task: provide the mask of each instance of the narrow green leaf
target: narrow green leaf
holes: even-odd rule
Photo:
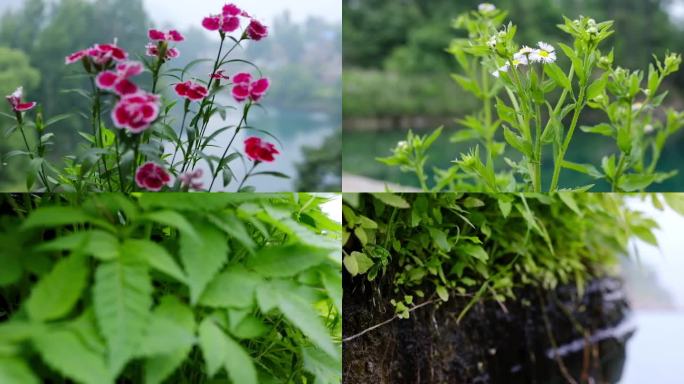
[[[447,235],[444,231],[436,228],[428,227],[428,230],[432,239],[438,247],[440,249],[448,253],[451,249],[451,245],[448,240]]]
[[[339,359],[335,359],[317,349],[309,347],[304,347],[302,351],[304,369],[314,375],[316,379],[315,384],[339,384],[342,380],[342,363]]]
[[[70,312],[78,301],[87,283],[88,271],[83,254],[72,254],[72,255],[59,261],[48,275],[42,278],[34,287],[29,298],[26,303],[26,308],[29,315],[34,321],[47,321],[61,318]]]
[[[321,270],[321,280],[326,290],[329,297],[333,302],[339,313],[342,313],[342,301],[343,295],[342,278],[341,271],[337,268],[325,268]]]

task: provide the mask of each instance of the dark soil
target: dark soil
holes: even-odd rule
[[[468,302],[468,298],[456,298],[440,305],[431,304],[412,312],[409,320],[397,320],[343,344],[343,367],[344,383],[354,384],[441,383],[533,383],[543,384],[566,383],[617,383],[622,373],[625,357],[625,344],[634,331],[628,325],[629,309],[620,280],[606,277],[591,282],[581,297],[574,285],[562,286],[550,292],[528,287],[516,293],[518,300],[508,300],[503,306],[493,301],[477,304],[457,325],[457,317]],[[389,288],[375,286],[361,278],[352,279],[345,271],[344,284],[344,315],[343,332],[345,339],[394,316]]]

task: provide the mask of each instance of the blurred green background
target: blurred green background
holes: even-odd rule
[[[415,177],[378,163],[374,158],[387,156],[398,141],[404,138],[408,128],[424,134],[443,124],[447,130],[434,146],[428,166],[444,168],[470,145],[451,144],[447,138],[460,127],[453,120],[471,112],[476,104],[449,76],[459,70],[455,61],[445,50],[452,39],[464,35],[451,28],[452,20],[462,12],[475,9],[481,1],[463,0],[343,0],[343,96],[344,131],[343,152],[343,170],[348,173],[417,187]],[[540,40],[567,42],[568,38],[555,26],[562,22],[562,14],[572,19],[584,14],[599,21],[616,20],[616,34],[602,46],[615,45],[616,64],[630,69],[647,69],[653,54],[661,56],[667,51],[684,53],[684,3],[672,0],[501,0],[492,2],[500,9],[509,10],[509,20],[518,25],[517,41],[532,44]],[[607,138],[581,133],[577,133],[568,155],[570,161],[599,164],[602,157],[616,149]],[[668,143],[659,169],[666,170],[681,169],[680,174],[668,181],[654,187],[652,191],[684,191],[684,134]],[[666,104],[680,110],[684,109],[684,71],[671,78],[666,87],[670,92]],[[591,182],[579,174],[564,170],[560,186],[578,186]],[[604,116],[589,113],[584,124],[599,120]],[[599,190],[608,190],[607,185],[598,185]]]
[[[55,133],[55,146],[50,150],[49,159],[56,164],[61,164],[63,156],[77,152],[77,143],[83,142],[77,132],[90,129],[88,119],[89,101],[75,93],[64,93],[64,89],[89,88],[88,80],[75,74],[82,73],[77,66],[64,66],[65,55],[95,44],[110,42],[117,38],[119,45],[127,50],[133,60],[144,54],[148,28],[178,28],[187,39],[178,45],[181,57],[169,63],[168,68],[181,68],[197,58],[214,58],[218,47],[218,35],[201,29],[201,16],[219,12],[224,4],[223,0],[209,0],[198,3],[177,0],[162,2],[154,0],[0,0],[0,96],[7,95],[23,84],[27,100],[38,101],[46,118],[64,113],[74,113],[74,117],[51,126],[47,131]],[[259,190],[339,191],[341,180],[341,77],[342,41],[339,9],[328,9],[325,17],[317,16],[308,11],[305,4],[290,2],[277,5],[283,12],[263,21],[270,27],[270,37],[256,44],[247,44],[238,56],[257,63],[273,85],[263,103],[265,109],[254,112],[251,124],[272,133],[284,144],[277,164],[271,165],[272,169],[292,175],[290,182],[257,177],[254,182]],[[0,139],[0,191],[24,190],[26,159],[6,158],[8,153],[23,146],[20,134],[16,134]],[[204,80],[211,69],[207,66],[195,66],[192,73]],[[237,0],[238,5],[250,11],[267,5]],[[148,74],[135,80],[148,89],[151,80]],[[0,116],[0,133],[13,122]],[[0,100],[0,111],[10,113],[7,103]],[[228,67],[228,73],[232,74],[241,67]],[[231,102],[230,95],[226,94],[224,105]]]

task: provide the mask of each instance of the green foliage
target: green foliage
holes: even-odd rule
[[[0,378],[3,383],[26,383],[67,379],[79,383],[143,382],[147,383],[225,381],[236,383],[258,383],[287,378],[292,382],[341,382],[341,304],[340,225],[327,217],[319,207],[326,199],[310,194],[241,195],[223,194],[207,195],[187,194],[139,195],[97,194],[82,200],[78,195],[5,195],[0,202],[4,216],[0,217],[0,287]]]
[[[650,68],[645,82],[645,73],[614,66],[614,54],[602,52],[599,48],[603,42],[614,34],[612,21],[601,22],[582,16],[577,20],[566,19],[557,27],[573,39],[572,47],[559,42],[539,43],[536,49],[516,41],[517,27],[511,23],[504,25],[507,12],[496,10],[490,12],[472,11],[461,15],[453,23],[455,28],[467,31],[469,37],[452,40],[449,50],[462,69],[462,74],[453,75],[456,82],[480,101],[480,110],[458,121],[464,128],[452,136],[451,142],[475,141],[485,149],[482,155],[477,147],[455,159],[452,166],[437,172],[434,190],[466,190],[490,192],[542,192],[547,182],[550,193],[561,189],[560,175],[563,169],[575,171],[610,184],[614,192],[643,191],[674,176],[677,172],[659,172],[658,164],[667,141],[684,127],[684,115],[672,109],[663,110],[661,106],[668,92],[659,91],[665,79],[679,70],[682,56],[668,53],[662,62],[657,58]],[[605,155],[600,172],[596,166],[567,161],[566,156],[577,130],[610,137],[615,143],[619,153]],[[405,155],[417,150],[410,142],[400,142],[391,157],[381,160],[390,165],[400,165],[403,171],[416,174],[423,190],[434,189],[426,182],[424,157]],[[609,120],[592,127],[580,127],[578,123],[590,108],[603,111]],[[542,165],[549,156],[552,160],[553,173],[545,176]],[[584,191],[594,188],[593,184],[586,186],[569,186],[574,190]],[[557,60],[562,51],[567,59],[567,66]]]
[[[622,195],[575,193],[557,194],[407,194],[403,195],[361,194],[357,201],[347,197],[343,210],[344,220],[344,265],[348,274],[371,281],[379,279],[390,283],[394,290],[391,297],[398,316],[406,318],[415,301],[447,301],[451,296],[473,297],[465,311],[480,300],[493,299],[501,302],[514,298],[515,288],[531,285],[551,289],[562,283],[576,283],[580,291],[591,277],[609,273],[626,250],[630,239],[638,238],[656,245],[652,231],[657,228],[657,222],[625,206]],[[651,196],[651,200],[660,208],[664,200],[671,206],[681,208],[682,195]]]

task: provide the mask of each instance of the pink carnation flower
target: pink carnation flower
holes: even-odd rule
[[[246,31],[247,35],[251,40],[258,41],[268,36],[268,28],[256,19],[252,19],[249,24]]]
[[[148,128],[157,118],[160,112],[159,97],[155,95],[142,92],[123,96],[116,105],[112,111],[112,119],[117,127],[127,129],[133,133],[139,133]]]
[[[96,78],[96,84],[100,89],[113,90],[120,96],[131,94],[138,92],[138,87],[128,79],[131,77],[136,76],[143,72],[143,64],[135,61],[128,62],[122,62],[116,66],[116,71],[104,71],[98,74]]]
[[[279,152],[274,145],[261,139],[257,137],[250,137],[244,141],[245,147],[245,151],[248,157],[254,161],[265,162],[273,162],[275,159],[275,155],[279,154]]]
[[[161,190],[163,186],[168,185],[171,180],[169,173],[162,167],[152,162],[147,162],[139,167],[136,172],[135,179],[137,185],[142,189],[156,192]]]
[[[216,73],[210,74],[211,79],[218,80],[228,80],[231,78],[228,76],[224,74],[225,70],[221,69],[220,69],[215,72]]]
[[[187,81],[185,82],[176,84],[174,88],[175,92],[180,96],[193,101],[198,101],[203,99],[207,96],[208,92],[207,88],[200,84],[194,83],[191,81]]]
[[[22,112],[27,111],[32,109],[36,106],[37,102],[30,102],[22,103],[21,100],[23,97],[23,87],[19,87],[11,94],[5,97],[7,100],[14,112]]]
[[[194,190],[199,191],[203,189],[203,184],[201,181],[203,174],[203,169],[198,169],[191,172],[190,171],[185,173],[180,176],[181,185],[184,187],[187,187]]]
[[[204,18],[202,24],[205,29],[212,31],[220,30],[227,33],[237,30],[240,26],[240,21],[239,17],[243,15],[243,11],[234,4],[227,4],[222,9],[222,13],[219,15],[211,15]]]
[[[148,36],[150,40],[155,41],[163,41],[180,42],[184,41],[184,37],[181,33],[176,30],[171,30],[167,33],[159,30],[153,29],[148,30]]]
[[[270,82],[268,78],[262,78],[252,82],[252,76],[247,73],[239,73],[233,77],[234,86],[232,90],[232,94],[236,101],[242,102],[248,99],[257,102],[264,96],[270,86]]]

